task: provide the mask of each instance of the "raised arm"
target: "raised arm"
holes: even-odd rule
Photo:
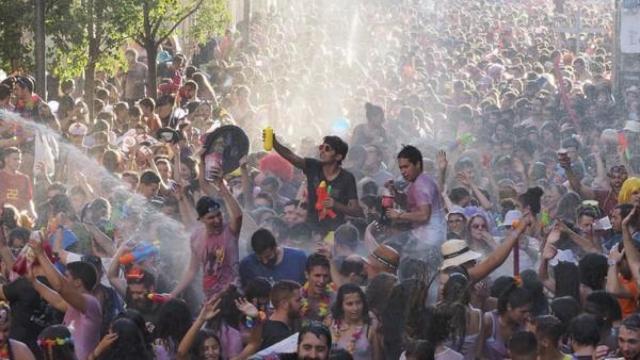
[[[234,235],[239,235],[241,229],[243,216],[242,210],[240,206],[235,198],[223,180],[222,177],[218,177],[219,180],[214,184],[218,193],[222,198],[224,200],[225,206],[229,214],[229,227]]]
[[[483,279],[502,264],[506,259],[514,246],[522,235],[531,224],[532,221],[528,217],[532,215],[526,215],[523,221],[524,226],[520,226],[513,230],[499,246],[485,259],[470,269],[469,270],[470,277],[475,283]]]
[[[273,147],[275,151],[289,162],[294,166],[300,169],[305,169],[305,160],[301,157],[292,152],[291,150],[280,143],[277,139],[276,135],[274,133],[273,138]]]
[[[556,292],[556,288],[555,281],[549,277],[548,269],[549,261],[557,255],[557,249],[554,244],[555,241],[551,241],[553,237],[559,239],[561,233],[557,230],[553,230],[548,237],[543,247],[543,252],[538,271],[539,277],[543,284],[546,289],[554,293]]]
[[[198,254],[194,254],[193,249],[191,251],[190,262],[188,267],[185,271],[180,281],[171,293],[171,297],[176,297],[184,291],[191,283],[195,277],[198,270],[199,261],[198,258]]]
[[[637,209],[635,206],[632,211],[625,218],[622,223],[622,230],[623,240],[625,252],[630,270],[635,281],[640,284],[640,253],[635,246],[631,233],[630,224],[637,213]]]
[[[215,317],[220,311],[218,307],[220,303],[220,299],[215,297],[208,300],[203,306],[198,316],[182,339],[178,347],[176,356],[177,360],[188,360],[190,350],[197,337],[198,333],[205,323]]]
[[[121,245],[116,251],[113,259],[107,271],[107,277],[109,281],[112,286],[118,293],[120,295],[124,297],[126,294],[127,285],[125,280],[124,280],[119,276],[120,270],[120,266],[119,259],[126,251],[130,250],[130,249],[125,240]]]
[[[438,185],[440,192],[446,192],[446,181],[448,165],[447,153],[443,150],[439,150],[436,156],[436,163],[438,167]]]
[[[70,306],[82,313],[86,312],[86,300],[82,293],[75,288],[54,266],[44,252],[40,241],[31,240],[29,244],[32,248],[43,271],[53,290],[59,294],[68,304]],[[60,227],[56,232],[61,232],[63,231]]]
[[[608,270],[606,282],[606,291],[610,293],[619,298],[632,299],[633,297],[622,285],[619,280],[618,271],[618,265],[622,260],[624,256],[624,251],[619,251],[617,245],[612,247],[608,257]]]
[[[0,256],[1,260],[5,265],[7,269],[7,274],[4,274],[8,279],[10,270],[13,266],[15,260],[7,241],[2,224],[0,224]],[[0,209],[4,208],[0,204]]]
[[[594,199],[595,195],[592,189],[582,185],[582,184],[573,170],[571,165],[571,161],[568,157],[564,159],[559,159],[559,163],[561,167],[565,170],[565,173],[569,181],[571,188],[577,193],[584,199]]]

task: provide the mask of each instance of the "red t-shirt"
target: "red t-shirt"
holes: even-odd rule
[[[0,201],[13,205],[20,211],[27,210],[29,209],[29,204],[32,199],[32,186],[30,178],[26,175],[19,172],[12,174],[6,171],[0,171]]]
[[[238,240],[237,236],[232,233],[227,224],[220,235],[208,235],[204,226],[199,228],[194,231],[191,237],[191,253],[197,255],[200,260],[203,267],[203,290],[206,296],[209,297],[221,292],[230,284],[234,283],[238,278],[239,272],[239,255]]]

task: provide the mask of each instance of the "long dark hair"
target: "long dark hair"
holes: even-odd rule
[[[456,351],[461,351],[467,331],[467,311],[471,296],[469,280],[463,274],[457,273],[452,273],[445,284],[443,290],[443,298],[441,303],[437,305],[437,308],[448,316],[452,331],[450,337]]]
[[[578,266],[572,262],[560,261],[553,269],[555,281],[555,298],[569,296],[579,301],[580,299],[580,274]]]
[[[144,360],[153,360],[153,355],[148,349],[145,342],[144,337],[138,326],[135,322],[127,318],[120,318],[111,323],[111,330],[118,335],[118,337],[114,344],[111,345],[104,354],[99,357],[100,360],[120,359],[127,360],[135,360],[139,359]]]
[[[217,332],[221,331],[222,326],[225,324],[239,330],[243,314],[240,312],[235,304],[235,301],[242,296],[238,291],[235,286],[231,286],[221,295],[220,313],[207,323],[207,328]]]
[[[193,359],[204,359],[204,344],[206,340],[210,339],[214,339],[218,343],[219,347],[220,356],[218,360],[222,359],[222,344],[219,338],[212,329],[205,329],[199,330],[194,343],[190,350],[190,354]]]
[[[45,346],[41,346],[43,356],[44,360],[77,360],[75,353],[73,342],[68,342],[63,345],[56,345],[49,347]],[[43,330],[38,337],[39,341],[58,339],[71,339],[71,332],[64,325],[52,325]]]
[[[365,323],[368,324],[370,323],[368,303],[365,294],[362,289],[358,286],[353,284],[348,283],[343,285],[339,288],[335,302],[331,309],[333,318],[336,320],[344,320],[344,315],[343,304],[345,296],[351,294],[355,293],[359,295],[363,304],[362,316]]]
[[[500,315],[505,314],[510,306],[512,310],[513,309],[530,304],[532,304],[533,300],[529,291],[524,288],[519,286],[513,278],[512,283],[502,292],[498,298],[497,310]]]
[[[158,321],[156,325],[156,337],[166,341],[173,341],[173,346],[177,346],[192,324],[192,318],[191,313],[186,303],[181,300],[173,299],[161,306],[158,310]]]

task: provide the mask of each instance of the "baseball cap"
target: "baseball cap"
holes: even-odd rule
[[[217,201],[212,198],[207,196],[202,196],[198,201],[196,205],[196,209],[198,214],[198,220],[210,213],[215,213],[220,211],[221,207]]]

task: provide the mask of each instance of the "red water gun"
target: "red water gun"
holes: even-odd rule
[[[147,297],[151,302],[159,304],[163,304],[171,300],[171,296],[172,295],[168,294],[150,293],[146,295],[148,296]]]
[[[323,205],[324,201],[329,198],[331,190],[331,186],[327,187],[326,181],[321,181],[319,185],[316,190],[316,195],[317,199],[316,202],[315,207],[318,212],[319,219],[323,220],[327,217],[334,219],[337,215],[332,209],[326,209]]]

